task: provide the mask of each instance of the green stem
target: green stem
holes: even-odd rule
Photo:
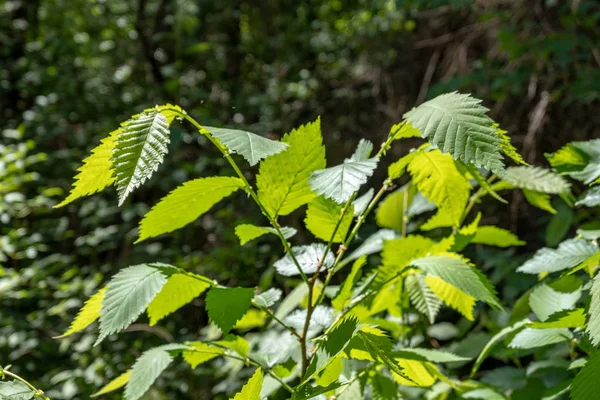
[[[181,114],[178,110],[173,110],[179,112],[179,114],[198,129],[199,132],[208,138],[211,142],[223,155],[239,177],[244,183],[246,192],[251,196],[262,212],[267,218],[279,237],[286,252],[290,255],[300,274],[304,282],[308,284],[309,282],[308,278],[300,266],[287,240],[282,233],[279,225],[275,218],[270,215],[262,203],[254,190],[247,180],[235,161],[231,157],[229,151],[209,134],[205,133],[206,129],[193,118],[187,114]]]
[[[41,397],[46,400],[49,400],[49,398],[43,395],[43,391],[40,390],[31,384],[26,380],[15,374],[5,369],[0,366],[0,376],[8,376],[24,384],[35,393],[34,394],[35,397]]]

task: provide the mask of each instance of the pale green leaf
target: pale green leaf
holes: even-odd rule
[[[557,249],[543,248],[537,251],[533,257],[518,268],[517,271],[523,273],[536,274],[544,272],[550,273],[560,271],[574,267],[586,260],[588,257],[592,256],[600,250],[591,243],[585,240],[579,239],[570,239],[561,243]]]
[[[254,288],[220,288],[216,287],[211,289],[206,296],[206,309],[208,314],[211,319],[220,329],[226,335],[234,326],[247,312],[254,296]]]
[[[421,361],[427,361],[435,363],[445,363],[469,361],[472,359],[468,357],[463,357],[452,353],[437,349],[413,348],[404,348],[394,352],[394,358],[400,358],[411,359]]]
[[[209,131],[212,136],[218,139],[220,143],[234,153],[242,155],[248,162],[252,166],[256,165],[259,161],[276,154],[280,153],[286,149],[289,144],[271,140],[250,132],[235,129],[219,128],[205,126],[204,128]]]
[[[22,382],[15,380],[11,381],[0,381],[0,399],[5,400],[28,400],[34,398],[35,392]]]
[[[454,217],[446,210],[440,209],[430,218],[424,223],[419,228],[424,231],[428,231],[440,228],[451,227],[455,225]]]
[[[298,246],[292,248],[292,251],[300,267],[305,274],[311,274],[315,272],[320,265],[325,269],[329,268],[333,265],[335,258],[331,251],[327,252],[327,256],[323,259],[326,249],[326,245],[321,243],[314,243],[310,245]],[[286,276],[292,276],[300,274],[298,268],[290,254],[288,253],[282,258],[274,263],[274,267],[279,274]]]
[[[556,328],[583,328],[586,323],[586,316],[583,308],[576,308],[578,309],[560,311],[551,315],[545,322],[535,322],[530,325],[531,328],[541,329]]]
[[[354,212],[351,205],[349,210],[344,211],[344,206],[322,196],[319,196],[309,203],[307,208],[306,217],[304,221],[307,228],[316,237],[327,242],[333,237],[333,243],[339,243],[344,242],[348,231],[353,220]]]
[[[62,335],[55,338],[62,338],[83,330],[99,318],[101,314],[102,303],[106,291],[106,287],[104,287],[86,301],[76,317],[71,324],[68,330]]]
[[[113,277],[109,283],[103,299],[100,320],[100,335],[95,344],[100,343],[104,338],[127,327],[141,314],[160,291],[167,281],[165,270],[172,267],[160,264],[141,264],[123,269]]]
[[[382,255],[383,265],[379,268],[376,280],[378,283],[382,283],[390,279],[403,270],[413,260],[428,254],[430,250],[435,244],[431,239],[415,235],[409,235],[403,238],[388,240],[384,242]]]
[[[140,236],[136,243],[146,239],[176,230],[194,221],[200,216],[210,210],[212,206],[239,189],[245,186],[241,179],[233,177],[209,177],[188,181],[168,194],[145,215],[140,224]]]
[[[271,288],[260,294],[255,295],[253,300],[258,306],[267,308],[270,307],[280,300],[282,295],[282,290],[275,288]]]
[[[362,138],[359,142],[355,151],[350,158],[350,160],[355,161],[364,161],[368,160],[371,154],[373,149],[373,145],[371,141]]]
[[[355,260],[364,255],[368,255],[380,252],[383,248],[384,243],[386,240],[390,240],[397,237],[396,233],[393,230],[383,229],[376,232],[370,236],[345,258],[338,264],[339,269],[350,262]]]
[[[497,129],[493,121],[486,115],[487,109],[480,104],[481,100],[476,99],[468,95],[454,92],[441,95],[404,114],[404,118],[414,127],[420,131],[422,137],[427,139],[444,153],[450,153],[453,158],[460,160],[467,164],[471,163],[479,167],[498,172],[504,169],[501,144],[502,140],[497,134]]]
[[[552,214],[556,214],[556,208],[555,210],[551,203],[550,195],[546,193],[533,191],[527,189],[523,189],[523,193],[526,199],[529,203],[535,207],[539,208]]]
[[[421,135],[418,129],[413,128],[411,124],[405,121],[400,122],[400,123],[393,125],[391,129],[389,134],[394,140],[410,138],[420,138]]]
[[[588,190],[576,201],[575,205],[578,206],[594,207],[600,205],[600,185],[599,187],[595,187]]]
[[[596,139],[585,142],[572,142],[568,144],[555,153],[546,155],[551,166],[561,174],[565,174],[586,184],[590,184],[600,177],[600,139]]]
[[[215,284],[208,279],[201,276],[190,273],[186,274],[181,273],[177,273],[170,276],[167,282],[148,306],[147,311],[150,321],[150,326],[154,325],[163,318],[187,304],[197,297],[206,290]]]
[[[272,234],[277,236],[277,231],[272,227],[263,227],[250,224],[243,224],[236,226],[235,231],[236,235],[239,239],[242,246],[249,242],[266,234]],[[284,238],[288,239],[294,236],[297,232],[296,228],[286,227],[279,227],[280,231],[284,237]]]
[[[103,387],[97,392],[90,397],[96,397],[112,392],[121,388],[125,386],[129,380],[131,375],[132,370],[128,370],[111,381]]]
[[[467,399],[493,400],[505,400],[506,397],[492,389],[488,388],[480,388],[468,391],[462,395],[462,398]]]
[[[449,253],[446,255],[424,257],[410,262],[411,265],[419,268],[428,274],[438,277],[466,293],[497,308],[501,308],[493,287],[487,278],[476,268],[469,265],[459,257]]]
[[[596,274],[593,280],[593,283],[590,292],[591,300],[588,312],[588,318],[589,318],[586,330],[594,346],[598,346],[600,343],[600,274]]]
[[[332,301],[332,306],[336,309],[342,311],[351,299],[352,295],[352,290],[354,286],[358,281],[360,279],[362,267],[366,264],[366,256],[362,256],[354,262],[351,271],[345,279],[336,296]]]
[[[581,294],[581,290],[576,290],[570,293],[564,293],[556,290],[546,284],[542,284],[535,287],[529,298],[529,304],[532,310],[541,321],[545,321],[554,313],[565,310],[573,309]]]
[[[570,340],[574,337],[568,329],[562,328],[540,329],[525,328],[514,336],[508,347],[522,349],[530,349],[545,346]]]
[[[313,171],[325,168],[325,150],[322,144],[322,138],[319,118],[316,121],[302,126],[283,137],[281,142],[289,144],[288,148],[283,152],[268,158],[261,163],[257,180],[258,194],[259,198],[269,214],[274,217],[278,215],[287,215],[299,207],[311,201],[316,195],[311,191],[308,180]]]
[[[429,275],[425,277],[425,282],[434,295],[441,300],[448,306],[454,309],[460,313],[466,318],[471,321],[474,319],[473,315],[473,311],[476,301],[475,297],[468,294],[448,283],[438,277]]]
[[[243,386],[241,391],[236,394],[232,400],[260,400],[260,393],[262,388],[264,376],[262,371],[259,367],[254,373],[248,382]]]
[[[363,214],[367,208],[372,199],[374,195],[374,189],[370,188],[369,190],[352,202],[352,204],[354,211],[354,216],[357,217]]]
[[[410,163],[414,158],[418,152],[411,152],[390,165],[388,168],[388,177],[393,180],[399,179],[405,173],[407,168]]]
[[[499,128],[498,124],[495,124],[496,129],[495,134],[501,139],[500,146],[503,152],[514,161],[518,164],[527,165],[527,164],[523,159],[514,146],[511,144],[510,137],[506,131]]]
[[[145,352],[137,359],[132,368],[130,377],[125,386],[125,400],[137,400],[143,396],[158,377],[169,365],[173,360],[172,352],[179,352],[187,348],[187,346],[176,344],[168,344],[151,349]]]
[[[471,241],[471,243],[476,243],[499,247],[521,246],[526,244],[526,242],[520,240],[516,235],[509,231],[504,229],[493,226],[482,226],[478,227],[474,237]]]
[[[441,306],[441,302],[431,290],[427,284],[423,275],[419,273],[408,275],[405,279],[405,287],[411,302],[415,309],[425,315],[431,324],[433,324]]]
[[[185,350],[184,350],[182,354],[185,361],[190,365],[192,369],[196,368],[199,365],[209,361],[226,353],[224,350],[216,346],[207,343],[201,342],[187,342],[186,345],[190,348]]]
[[[600,376],[600,351],[594,351],[584,366],[575,377],[572,384],[571,395],[572,400],[597,400],[600,392],[600,379],[597,378]]]
[[[430,200],[437,205],[439,209],[450,217],[455,225],[460,225],[462,215],[468,201],[471,187],[469,183],[462,174],[458,171],[452,158],[448,155],[444,155],[438,150],[427,152],[422,152],[416,153],[414,159],[409,163],[408,169],[418,190]]]
[[[388,195],[379,205],[376,212],[376,219],[377,225],[381,227],[394,229],[399,232],[403,230],[404,219],[411,201],[412,195],[407,188],[402,188]]]
[[[116,142],[111,159],[116,178],[116,184],[119,197],[119,205],[123,204],[128,195],[150,178],[162,162],[168,150],[169,139],[169,122],[165,116],[156,109],[147,109],[123,123],[116,136]]]
[[[214,342],[215,344],[233,351],[239,355],[245,358],[249,354],[250,347],[249,343],[243,338],[235,335],[230,334],[221,340]]]
[[[559,175],[549,170],[538,167],[530,166],[511,167],[506,169],[505,173],[501,178],[515,187],[522,189],[527,189],[532,191],[553,194],[569,193],[570,187],[569,182]]]
[[[79,173],[75,177],[72,189],[68,196],[62,202],[55,206],[55,208],[62,207],[81,197],[93,194],[102,190],[106,187],[113,184],[115,179],[112,167],[111,156],[116,144],[116,138],[121,129],[119,129],[110,133],[108,137],[102,139],[100,144],[91,151],[91,155],[83,160],[83,165],[78,169]]]

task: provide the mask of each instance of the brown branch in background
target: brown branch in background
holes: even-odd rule
[[[142,47],[143,54],[146,60],[150,65],[154,81],[161,87],[159,88],[164,92],[163,82],[164,84],[164,78],[160,69],[160,65],[158,61],[154,56],[155,51],[151,39],[152,35],[148,36],[145,27],[145,11],[147,3],[147,0],[139,0],[136,16],[135,27],[141,47]]]
[[[424,100],[428,91],[431,81],[439,60],[441,52],[439,48],[437,48],[432,55],[428,63],[424,76],[417,98],[415,105],[416,106],[420,105]]]
[[[546,89],[541,93],[540,100],[533,110],[531,114],[530,122],[527,134],[526,134],[523,145],[523,153],[527,162],[534,163],[536,156],[536,136],[543,124],[544,117],[546,116],[546,112],[548,105],[550,96],[548,91]]]

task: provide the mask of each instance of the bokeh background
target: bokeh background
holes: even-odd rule
[[[346,157],[362,136],[379,144],[405,111],[443,92],[458,90],[480,98],[530,164],[545,165],[544,152],[554,151],[569,141],[600,138],[600,3],[596,0],[173,0],[0,0],[0,365],[13,364],[12,369],[45,391],[53,399],[86,399],[103,384],[127,369],[142,351],[165,341],[192,339],[208,324],[200,299],[158,325],[150,329],[144,320],[94,348],[94,331],[64,341],[51,338],[63,332],[84,300],[123,266],[157,260],[175,264],[231,284],[268,286],[274,278],[268,267],[279,252],[276,241],[241,247],[232,232],[236,222],[260,222],[260,215],[242,195],[173,235],[133,246],[137,223],[145,211],[181,182],[200,176],[231,173],[224,160],[187,126],[174,125],[167,162],[147,185],[136,192],[122,209],[117,208],[113,189],[58,210],[51,208],[65,196],[80,162],[99,140],[134,113],[156,104],[177,103],[204,124],[239,127],[276,138],[299,125],[321,116],[330,165]],[[532,281],[513,272],[520,259],[537,246],[556,244],[569,233],[577,217],[558,199],[556,215],[534,211],[516,194],[510,206],[483,203],[486,224],[495,223],[512,230],[529,243],[521,252],[480,250],[471,255],[499,287],[504,303],[510,305]],[[219,364],[207,364],[193,371],[177,364],[164,374],[147,398],[207,399],[239,385]],[[386,163],[409,150],[411,142],[397,145]],[[471,349],[487,338],[481,336],[463,339]],[[302,214],[285,221],[299,228]]]

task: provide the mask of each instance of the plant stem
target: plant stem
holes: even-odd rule
[[[15,374],[5,369],[0,366],[0,376],[8,376],[24,384],[35,393],[34,396],[38,397],[42,396],[43,398],[44,399],[49,400],[49,398],[43,395],[43,391],[40,390],[31,384],[26,380]]]
[[[244,183],[246,192],[251,196],[262,212],[267,218],[279,237],[286,252],[289,254],[297,268],[304,282],[308,284],[309,282],[308,278],[304,272],[291,249],[289,244],[280,229],[279,223],[267,211],[254,190],[247,180],[237,164],[231,157],[229,151],[224,147],[208,133],[205,133],[206,129],[193,118],[187,114],[182,114],[177,110],[172,110],[178,112],[180,116],[184,118],[198,129],[199,132],[208,138],[211,142],[223,155],[239,177]]]

